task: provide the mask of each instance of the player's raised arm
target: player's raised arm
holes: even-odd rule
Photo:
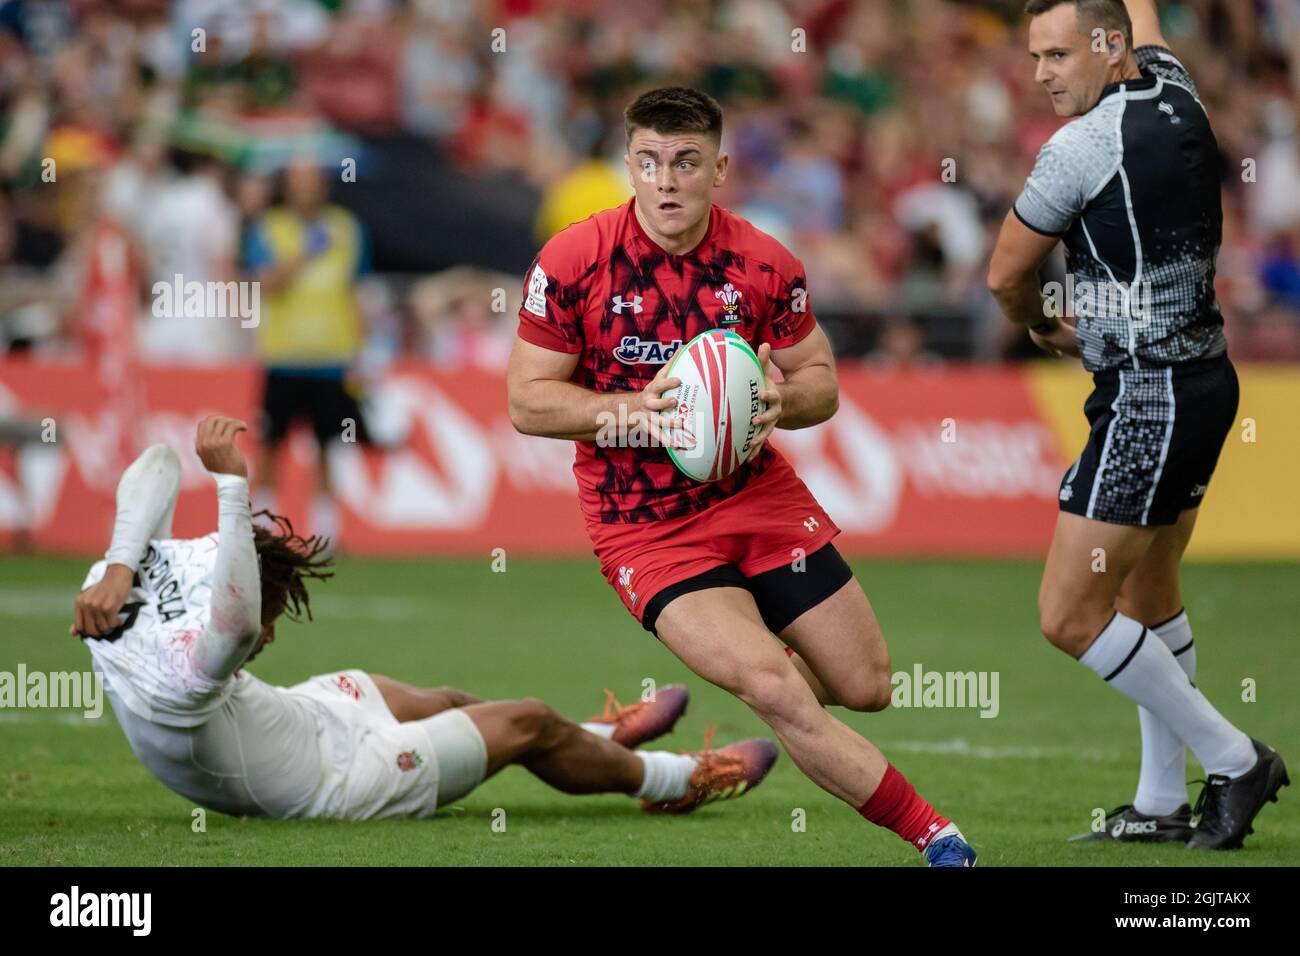
[[[69,632],[90,636],[101,636],[116,627],[118,614],[131,590],[134,575],[145,555],[151,538],[170,537],[172,519],[180,486],[181,466],[175,452],[166,445],[156,444],[145,450],[123,473],[116,490],[116,515],[111,543],[106,555],[108,565],[101,580],[78,595],[74,607],[74,620]]]
[[[1135,49],[1147,45],[1155,45],[1168,48],[1168,44],[1162,34],[1155,0],[1123,0],[1133,25],[1133,43]]]
[[[213,680],[223,680],[235,671],[253,649],[261,631],[261,594],[257,555],[254,544],[246,464],[235,442],[235,436],[248,428],[242,421],[212,415],[199,423],[195,451],[218,485],[218,552],[213,574],[210,621],[194,646],[193,663],[198,671]]]

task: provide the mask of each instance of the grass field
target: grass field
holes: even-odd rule
[[[572,798],[553,792],[519,768],[511,768],[430,821],[276,823],[208,814],[206,832],[192,832],[192,805],[167,791],[135,759],[110,712],[92,722],[71,711],[0,710],[0,865],[345,865],[576,864],[921,865],[917,853],[807,782],[784,753],[764,785],[738,802],[712,806],[684,819],[646,818],[623,796]],[[1039,572],[1037,562],[855,562],[889,639],[894,670],[998,671],[1001,712],[985,720],[973,709],[892,709],[882,714],[840,714],[877,744],[939,809],[957,821],[980,852],[980,865],[1280,865],[1300,861],[1300,789],[1284,790],[1280,804],[1266,807],[1243,851],[1209,855],[1181,848],[1067,844],[1066,837],[1088,828],[1092,810],[1131,801],[1139,764],[1136,708],[1038,637],[1034,604]],[[663,747],[696,749],[707,726],[716,723],[718,742],[767,731],[738,701],[696,679],[627,616],[590,561],[510,561],[507,573],[492,573],[487,560],[346,560],[335,579],[317,588],[315,624],[286,625],[253,670],[266,681],[289,684],[323,671],[355,666],[418,683],[453,685],[490,698],[538,696],[578,720],[598,711],[605,687],[634,700],[644,679],[687,682],[693,696],[689,712]],[[1184,589],[1197,640],[1200,687],[1237,725],[1277,747],[1300,772],[1300,661],[1296,653],[1300,566],[1259,564],[1189,567]],[[72,596],[87,562],[62,558],[0,556],[0,670],[85,670],[90,655],[67,631]],[[1256,681],[1256,702],[1241,700],[1245,678]],[[497,809],[505,810],[505,832],[491,827]],[[803,833],[791,826],[800,808],[806,813]]]

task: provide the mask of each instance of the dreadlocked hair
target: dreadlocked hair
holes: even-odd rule
[[[259,571],[262,597],[261,618],[263,626],[271,624],[283,613],[296,622],[305,611],[308,620],[312,619],[306,583],[307,579],[324,580],[333,576],[333,572],[325,570],[333,565],[333,558],[322,553],[329,547],[329,539],[316,535],[305,537],[295,533],[290,519],[261,509],[253,518],[264,517],[275,526],[276,531],[254,522],[254,543],[259,561]]]

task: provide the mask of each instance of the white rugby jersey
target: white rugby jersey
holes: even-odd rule
[[[200,538],[151,540],[136,573],[134,586],[122,612],[126,619],[113,633],[84,641],[107,685],[139,717],[175,727],[192,727],[202,723],[229,695],[233,687],[231,680],[215,681],[203,675],[193,665],[191,654],[195,640],[209,624],[211,609],[211,579],[217,553],[217,533]],[[92,567],[81,589],[89,588],[103,578],[108,562],[103,559]]]
[[[169,788],[198,804],[227,813],[287,817],[308,813],[321,785],[323,762],[319,746],[320,706],[309,698],[263,682],[239,668],[254,646],[260,627],[260,585],[245,478],[214,474],[218,487],[218,532],[196,539],[171,539],[170,520],[179,486],[179,462],[166,446],[153,446],[128,468],[117,489],[118,516],[108,556],[91,568],[83,587],[90,587],[102,578],[110,561],[129,567],[136,573],[120,626],[108,635],[84,638],[97,670],[102,671],[111,705],[137,757]]]

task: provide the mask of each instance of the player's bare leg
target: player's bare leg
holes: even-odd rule
[[[448,709],[482,702],[482,699],[453,688],[427,688],[417,687],[379,674],[369,673],[370,677],[380,692],[389,710],[400,723],[428,718]]]
[[[663,643],[700,677],[738,696],[771,727],[801,770],[827,791],[857,807],[876,789],[888,764],[878,749],[820,707],[813,693],[764,626],[751,596],[740,588],[715,588],[682,595],[665,606],[655,625]]]
[[[656,621],[656,630],[663,643],[698,675],[737,696],[771,727],[797,765],[813,782],[852,806],[869,819],[893,830],[922,850],[951,824],[915,794],[877,747],[822,708],[809,685],[766,628],[751,595],[741,588],[714,588],[680,595],[667,604]],[[847,595],[828,616],[834,617],[856,602]],[[889,806],[875,805],[879,795]]]
[[[590,733],[560,715],[539,699],[528,698],[523,700],[487,702],[469,705],[463,709],[482,734],[487,747],[487,778],[512,764],[519,764],[556,789],[569,794],[583,794],[613,792],[632,794],[641,786],[645,773],[643,763],[633,751]]]
[[[1150,627],[1155,627],[1178,614],[1183,608],[1179,576],[1181,561],[1190,541],[1200,509],[1190,509],[1181,513],[1176,524],[1159,528],[1149,547],[1122,583],[1114,605],[1118,610]]]
[[[810,667],[795,650],[792,646],[787,646],[786,652],[794,666],[813,692],[819,704],[823,706],[833,706],[839,703],[824,685]]]
[[[1041,628],[1049,641],[1095,671],[1107,683],[1155,716],[1195,753],[1208,775],[1206,812],[1189,846],[1236,847],[1248,831],[1249,822],[1288,780],[1279,755],[1237,729],[1218,712],[1188,678],[1171,648],[1116,604],[1123,586],[1161,534],[1156,528],[1114,525],[1063,512],[1059,516],[1039,596]],[[1173,531],[1164,540],[1150,567],[1153,575],[1169,562],[1170,550],[1178,546],[1179,532]]]
[[[634,749],[669,733],[686,710],[690,697],[685,687],[677,683],[658,687],[653,698],[626,705],[619,704],[612,692],[607,690],[603,712],[580,724],[583,729],[630,749]],[[368,675],[375,684],[390,711],[400,723],[428,718],[450,708],[482,703],[483,699],[452,687],[425,688],[414,686],[385,676],[372,673]]]
[[[697,754],[676,754],[663,751],[633,751],[564,718],[538,699],[473,704],[463,709],[481,732],[487,747],[486,777],[513,763],[521,765],[553,787],[570,795],[617,792],[640,798],[645,809],[679,813],[688,812],[711,800],[739,797],[763,780],[775,760],[775,747],[768,741],[752,740]]]
[[[487,753],[486,778],[513,764],[521,765],[558,790],[571,794],[620,792],[644,799],[647,808],[686,813],[710,799],[738,797],[761,781],[772,765],[775,753],[768,741],[747,741],[695,756],[658,751],[635,751],[629,749],[669,731],[685,709],[688,696],[681,685],[664,686],[653,701],[622,707],[608,702],[604,714],[583,725],[569,721],[538,699],[487,702],[454,688],[420,688],[380,675],[370,674],[390,711],[401,722],[426,719],[451,708],[463,708],[483,737]]]
[[[1081,658],[1115,614],[1115,604],[1122,582],[1137,565],[1155,538],[1158,529],[1105,523],[1062,512],[1059,516],[1047,558],[1039,594],[1040,625],[1049,642],[1076,659]]]
[[[855,577],[830,597],[801,615],[780,633],[780,638],[796,652],[790,658],[822,704],[837,704],[855,711],[879,711],[888,707],[891,696],[891,667],[888,649],[870,603]]]

